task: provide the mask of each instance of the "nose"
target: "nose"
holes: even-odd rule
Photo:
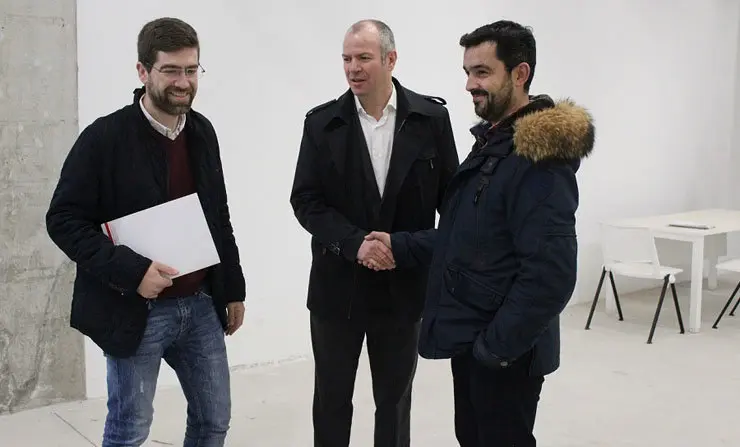
[[[177,78],[175,82],[175,86],[182,89],[186,89],[190,87],[190,80],[184,75],[182,75]]]
[[[349,63],[349,71],[353,73],[357,73],[361,70],[361,66],[357,59],[353,58]]]
[[[479,87],[475,81],[473,80],[471,76],[468,76],[466,83],[466,90],[470,92],[473,90],[478,89]]]

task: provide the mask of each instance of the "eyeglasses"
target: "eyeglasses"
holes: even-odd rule
[[[201,78],[205,72],[205,71],[200,64],[196,67],[189,67],[185,68],[181,67],[167,66],[163,68],[151,67],[153,69],[161,73],[166,77],[173,80],[178,79],[184,74],[187,78],[191,79],[196,77]]]

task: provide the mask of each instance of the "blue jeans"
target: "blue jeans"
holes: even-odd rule
[[[165,360],[177,374],[187,403],[187,425],[183,447],[223,447],[229,425],[231,413],[230,380],[223,328],[213,306],[211,298],[201,292],[194,296],[151,301],[147,325],[142,341],[135,355],[129,358],[107,357],[108,412],[105,424],[102,447],[137,447],[142,445],[148,437],[153,417],[153,402],[161,361]],[[165,409],[166,413],[175,414],[180,412]]]

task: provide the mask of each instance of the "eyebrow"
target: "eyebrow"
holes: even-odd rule
[[[173,68],[184,68],[180,66],[175,64],[163,64],[161,67],[161,69]],[[183,67],[187,69],[190,68],[198,68],[199,66],[199,64],[193,64],[185,67]]]
[[[463,70],[467,72],[467,71],[483,69],[491,71],[492,70],[491,67],[488,66],[484,64],[477,64],[472,66],[469,68],[465,68],[463,65]]]

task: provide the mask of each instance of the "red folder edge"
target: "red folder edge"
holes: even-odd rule
[[[109,226],[108,222],[105,222],[104,224],[107,235],[111,241],[115,244],[112,233]]]

